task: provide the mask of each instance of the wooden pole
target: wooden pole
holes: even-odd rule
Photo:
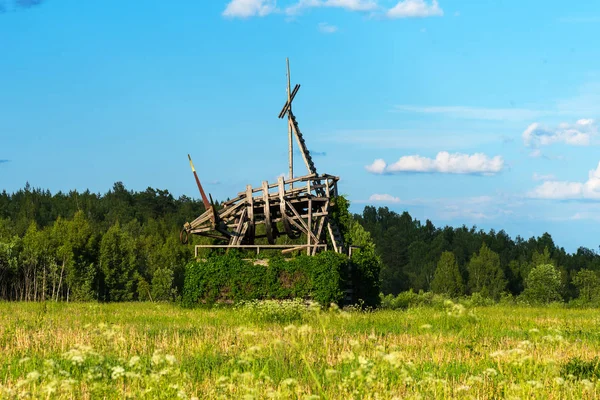
[[[307,181],[308,206],[308,222],[307,220],[309,230],[312,234],[313,227],[312,220],[312,196],[310,184],[310,181]],[[311,235],[307,235],[307,242],[308,240],[307,247],[307,255],[311,255]],[[318,241],[316,241],[315,244],[318,244]]]
[[[293,149],[292,126],[293,123],[291,109],[292,111],[291,102],[291,80],[289,62],[289,58],[286,58],[287,70],[287,84],[288,106],[288,139],[289,175],[288,179],[293,179]],[[290,183],[290,188],[293,188],[293,184]]]

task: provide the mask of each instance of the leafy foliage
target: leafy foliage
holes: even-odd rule
[[[347,283],[345,278],[348,274],[348,258],[335,252],[323,252],[313,257],[303,256],[288,260],[281,258],[272,259],[267,265],[243,259],[237,254],[231,252],[225,255],[212,256],[203,261],[193,262],[187,265],[183,295],[183,305],[189,307],[201,304],[213,304],[218,301],[235,303],[263,299],[279,299],[310,298],[321,304],[340,303],[343,297],[343,291]]]
[[[600,278],[596,272],[587,269],[583,269],[578,271],[573,278],[573,285],[578,289],[578,300],[583,304],[596,305],[600,303]]]
[[[434,277],[432,284],[432,292],[444,294],[454,297],[464,294],[465,289],[457,262],[453,253],[446,251],[441,256],[438,262]]]
[[[600,378],[600,360],[597,356],[592,359],[587,361],[582,359],[578,357],[571,358],[562,366],[561,371],[562,375],[567,377],[569,376],[573,376],[578,379],[596,378]]]
[[[533,268],[529,274],[525,283],[526,284],[526,288],[522,295],[525,300],[534,303],[548,303],[556,301],[562,301],[562,297],[560,293],[561,285],[561,280],[559,271],[551,264],[542,264]]]
[[[474,255],[469,262],[467,268],[469,275],[469,288],[472,293],[480,293],[484,296],[488,296],[495,299],[499,299],[502,292],[505,288],[506,282],[504,278],[504,274],[500,266],[500,259],[497,253],[493,252],[484,242],[478,254]]]

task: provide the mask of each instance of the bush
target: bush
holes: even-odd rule
[[[361,303],[367,307],[376,307],[380,305],[380,289],[379,276],[382,263],[372,250],[367,249],[365,250],[354,250],[351,260],[352,276],[352,285],[354,289],[353,300],[354,303]]]
[[[561,285],[561,279],[559,271],[552,264],[541,264],[531,270],[525,281],[525,289],[521,296],[527,302],[533,304],[540,303],[545,304],[557,301],[562,301],[562,297],[560,293]]]
[[[480,307],[491,306],[496,304],[495,300],[485,296],[478,292],[471,294],[471,296],[466,298],[461,302],[470,307]]]
[[[445,303],[447,299],[446,297],[429,292],[418,291],[420,293],[416,293],[411,289],[408,291],[402,292],[395,296],[389,294],[386,296],[380,294],[381,308],[390,310],[414,308],[427,306],[442,310],[446,307]]]
[[[597,357],[595,357],[591,360],[587,361],[583,360],[578,357],[570,359],[567,363],[563,364],[561,370],[561,374],[566,377],[571,375],[578,379],[587,378],[600,378],[600,359]]]

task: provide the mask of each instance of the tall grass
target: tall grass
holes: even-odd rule
[[[537,398],[541,399],[596,398],[599,393],[597,351],[600,347],[600,318],[597,310],[569,310],[562,308],[535,308],[512,306],[491,306],[475,307],[446,301],[435,306],[370,312],[326,310],[291,302],[285,304],[253,303],[236,307],[188,310],[173,305],[142,303],[112,304],[0,303],[0,398],[149,398],[191,398],[376,399],[429,398]]]

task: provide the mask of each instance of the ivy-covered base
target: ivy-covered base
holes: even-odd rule
[[[314,257],[300,256],[289,260],[279,257],[270,259],[267,265],[256,263],[250,260],[244,260],[235,252],[225,255],[215,255],[203,261],[194,262],[187,264],[182,302],[185,307],[192,307],[203,304],[213,304],[217,302],[228,302],[235,303],[246,300],[305,298],[314,300],[323,305],[334,303],[343,305],[345,288],[354,287],[355,297],[354,301],[369,306],[376,306],[379,299],[379,287],[378,280],[379,264],[377,260],[362,254],[353,254],[352,261],[343,255],[330,251],[320,253]]]

